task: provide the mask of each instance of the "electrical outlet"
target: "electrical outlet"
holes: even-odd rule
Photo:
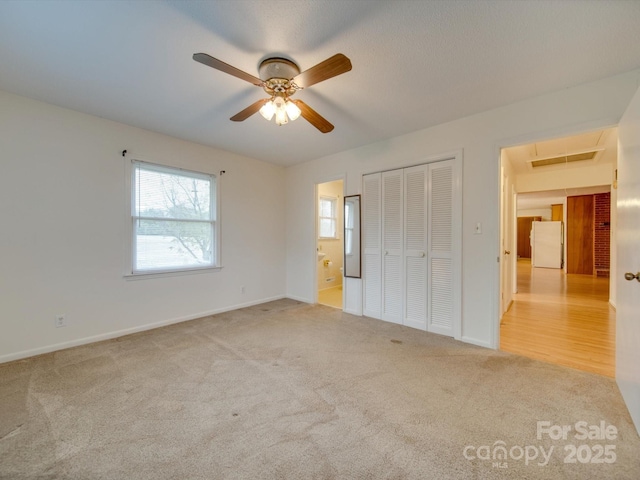
[[[66,316],[63,314],[59,314],[61,315],[56,315],[54,319],[54,324],[56,328],[64,327],[67,325],[66,322]]]

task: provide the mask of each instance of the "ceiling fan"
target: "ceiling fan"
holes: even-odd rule
[[[334,126],[301,100],[296,100],[289,98],[298,91],[320,82],[350,71],[352,67],[350,60],[343,54],[337,54],[301,73],[299,68],[293,61],[279,57],[268,58],[261,62],[259,69],[260,78],[256,77],[204,53],[195,53],[192,58],[198,62],[246,81],[256,86],[262,87],[269,97],[258,101],[231,117],[232,121],[243,121],[259,111],[264,118],[268,120],[275,116],[275,121],[279,126],[294,120],[301,116],[323,133],[327,133],[333,130]]]

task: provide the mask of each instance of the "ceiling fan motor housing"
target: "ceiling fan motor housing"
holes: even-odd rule
[[[300,69],[295,63],[287,59],[276,57],[266,59],[259,65],[259,76],[264,82],[263,88],[269,95],[286,96],[294,94],[296,90],[289,81],[300,73]]]

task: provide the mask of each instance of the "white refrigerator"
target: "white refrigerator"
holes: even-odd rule
[[[532,258],[532,267],[557,268],[563,268],[563,222],[559,221],[534,221],[532,224],[531,236]]]

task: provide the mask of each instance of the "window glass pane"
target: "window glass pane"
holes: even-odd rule
[[[320,237],[335,237],[335,220],[328,218],[320,219]]]
[[[319,237],[328,238],[337,238],[337,233],[336,229],[337,222],[336,213],[337,199],[332,197],[321,197],[318,202],[319,210]]]
[[[345,230],[345,254],[348,255],[352,255],[352,245],[353,231],[352,229],[349,229]]]
[[[353,205],[351,204],[346,204],[345,209],[345,228],[353,228],[353,212],[352,214]]]
[[[180,267],[194,267],[211,265],[215,264],[213,256],[213,241],[214,237],[212,224],[208,222],[181,222],[161,220],[136,220],[135,225],[136,270],[170,269]]]
[[[135,171],[134,186],[136,192],[134,210],[136,216],[166,218],[192,219],[211,220],[211,181],[207,179],[194,177],[178,173],[174,174],[138,166]]]
[[[150,164],[134,162],[132,184],[133,259],[132,271],[138,273],[189,268],[217,266],[217,257],[215,212],[216,212],[215,198],[216,179],[213,175]]]
[[[323,217],[332,217],[333,215],[333,203],[331,200],[321,199],[320,202],[320,216]]]

